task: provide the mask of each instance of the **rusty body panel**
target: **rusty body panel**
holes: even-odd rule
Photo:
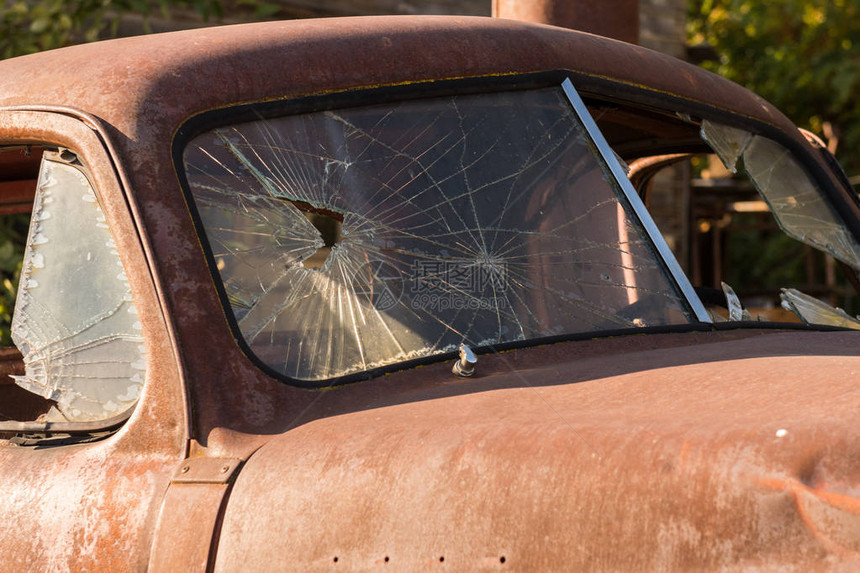
[[[0,470],[6,494],[0,501],[0,513],[8,518],[0,542],[11,569],[38,562],[57,570],[169,569],[180,562],[186,570],[323,569],[336,564],[359,570],[389,564],[414,570],[442,564],[461,569],[657,569],[856,564],[860,470],[856,422],[860,352],[855,334],[758,330],[691,332],[568,342],[483,357],[476,379],[453,379],[450,363],[439,363],[342,387],[306,391],[266,376],[241,350],[229,327],[175,171],[172,143],[183,123],[204,112],[240,104],[406,84],[427,85],[444,80],[566,72],[584,94],[646,106],[679,101],[688,111],[751,120],[781,132],[829,172],[794,126],[769,104],[734,84],[667,56],[599,37],[549,27],[488,19],[387,17],[284,22],[193,31],[76,47],[0,62],[0,144],[53,143],[79,150],[93,170],[141,311],[147,347],[147,384],[136,411],[121,431],[101,442],[36,450],[0,446]],[[177,472],[185,458],[248,461],[221,483],[216,478],[185,480]],[[860,220],[860,207],[846,198],[841,208]]]
[[[780,333],[759,334],[716,342],[711,335],[675,335],[674,344],[689,336],[704,344],[569,359],[569,344],[522,352],[525,363],[505,374],[505,355],[486,360],[501,371],[474,382],[451,382],[396,399],[398,389],[412,387],[413,372],[389,376],[393,405],[342,413],[328,412],[267,444],[249,460],[236,482],[225,518],[217,570],[258,569],[286,557],[301,570],[323,570],[334,564],[351,569],[369,569],[385,564],[409,570],[431,570],[435,566],[477,571],[511,566],[516,570],[680,570],[754,567],[760,563],[805,569],[819,563],[825,550],[835,563],[856,564],[860,508],[856,497],[858,478],[858,428],[852,422],[860,395],[854,381],[860,357],[831,355],[844,335],[809,336]],[[262,531],[278,531],[284,546],[258,546],[253,542]],[[810,370],[828,372],[828,384],[809,386]],[[793,356],[799,343],[805,345],[810,355]],[[444,366],[428,368],[444,381]],[[327,436],[326,447],[319,447],[318,436]],[[832,395],[845,397],[834,405]]]
[[[178,467],[163,501],[149,565],[149,571],[193,571],[210,570],[214,562],[220,530],[220,522],[231,483],[240,464],[240,460],[208,457],[194,457],[186,460]]]

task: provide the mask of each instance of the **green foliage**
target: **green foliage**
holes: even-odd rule
[[[7,346],[12,344],[10,330],[13,310],[16,297],[16,288],[20,275],[25,242],[28,230],[29,215],[24,214],[0,216],[0,345]]]
[[[753,214],[735,214],[731,220],[735,228],[728,236],[726,269],[727,276],[726,280],[736,291],[755,290],[776,293],[782,287],[791,285],[796,287],[808,285],[805,266],[806,250],[804,245],[775,228],[769,229],[762,227],[760,218]]]
[[[138,14],[147,17],[157,12],[162,15],[168,14],[173,7],[189,9],[205,19],[222,14],[220,0],[3,0],[0,16],[0,57],[5,58],[61,47],[75,43],[94,41],[106,35],[114,35],[121,16],[125,14]]]
[[[253,20],[262,19],[267,19],[275,16],[281,11],[282,6],[275,2],[267,2],[264,0],[237,0],[235,6],[248,12]]]
[[[855,94],[860,93],[860,0],[708,0],[700,1],[688,0],[688,30],[691,44],[710,43],[720,55],[720,62],[706,62],[706,67],[751,89],[773,103],[800,126],[825,136],[825,123],[829,122],[841,136],[836,155],[851,176],[860,172],[860,107],[855,102]]]

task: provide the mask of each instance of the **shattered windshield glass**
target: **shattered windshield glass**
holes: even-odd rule
[[[854,268],[860,270],[860,245],[837,215],[822,193],[787,149],[772,140],[738,129],[713,123],[706,120],[702,124],[701,131],[702,137],[712,148],[726,167],[734,174],[741,167],[768,204],[775,219],[786,234],[806,244],[826,252]]]
[[[44,421],[101,421],[118,415],[135,405],[145,374],[145,354],[140,326],[125,273],[104,215],[91,185],[73,153],[45,152],[39,176],[12,324],[12,339],[24,357],[25,375],[13,377],[20,386],[56,403]]]
[[[690,312],[653,248],[560,89],[445,97],[265,119],[225,126],[201,134],[186,144],[183,157],[189,189],[240,334],[255,356],[274,371],[298,380],[322,380],[455,350],[461,342],[477,347],[583,332],[691,322]]]

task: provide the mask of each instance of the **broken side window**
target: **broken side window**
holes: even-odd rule
[[[64,149],[60,152],[45,152],[41,165],[12,324],[12,339],[23,355],[26,375],[13,377],[20,386],[57,404],[46,416],[46,421],[99,421],[118,415],[135,404],[143,381],[145,366],[143,340],[129,285],[104,215],[83,167],[73,152]]]
[[[583,332],[691,322],[691,314],[661,260],[560,89],[446,97],[288,116],[228,125],[201,134],[186,144],[183,157],[189,188],[239,332],[253,354],[275,372],[300,380],[323,380],[454,350],[462,342],[477,347]]]
[[[740,168],[750,179],[769,206],[774,218],[786,234],[806,244],[826,252],[854,268],[860,270],[860,245],[843,223],[823,194],[787,149],[770,139],[738,129],[704,120],[701,127],[702,138],[711,146],[727,168],[734,174]]]
[[[852,270],[860,263],[860,245],[819,184],[805,171],[801,159],[774,140],[740,129],[705,120],[699,125],[686,118],[686,125],[663,123],[660,133],[673,136],[672,154],[633,156],[633,152],[649,152],[647,146],[630,147],[630,131],[619,130],[619,117],[611,117],[607,124],[619,142],[625,140],[633,168],[631,179],[648,201],[653,216],[685,263],[699,294],[705,299],[713,320],[795,322],[847,327],[856,324],[836,305],[841,305],[854,314],[858,310]],[[695,128],[716,155],[703,155],[690,136]],[[634,128],[644,129],[628,113],[622,117]],[[808,292],[821,302],[817,306],[801,291]],[[668,166],[682,167],[672,179]],[[844,277],[839,275],[836,259],[843,262]],[[686,137],[687,154],[677,142]],[[685,173],[699,176],[687,179]]]

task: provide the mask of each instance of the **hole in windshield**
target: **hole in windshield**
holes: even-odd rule
[[[341,237],[342,218],[336,218],[326,214],[315,212],[305,212],[305,215],[319,234],[323,244],[316,252],[301,261],[302,265],[306,268],[313,269],[317,269],[322,268],[332,249]]]

